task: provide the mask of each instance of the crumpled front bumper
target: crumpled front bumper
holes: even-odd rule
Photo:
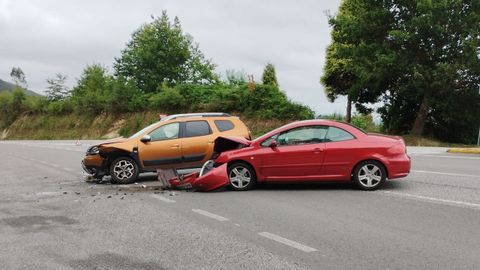
[[[182,177],[175,177],[169,180],[169,182],[172,188],[176,188],[183,189],[192,188],[203,191],[209,191],[214,190],[229,184],[229,181],[227,173],[227,165],[226,163],[214,168],[202,176],[200,177],[198,172],[189,174]]]

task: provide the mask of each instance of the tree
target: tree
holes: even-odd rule
[[[467,1],[453,0],[436,1],[422,0],[414,1],[392,0],[385,1],[365,0],[344,0],[338,14],[330,19],[332,29],[332,43],[327,50],[327,61],[322,80],[326,87],[327,95],[332,101],[339,95],[347,95],[349,100],[361,111],[367,109],[368,105],[382,100],[383,106],[379,109],[384,125],[389,132],[422,135],[426,131],[430,134],[440,134],[438,130],[444,130],[453,123],[450,119],[461,121],[469,121],[467,125],[478,126],[471,118],[463,118],[453,110],[452,100],[464,100],[466,96],[473,97],[473,92],[477,93],[480,82],[480,27],[480,0]],[[466,107],[469,115],[474,114],[478,119],[479,103],[474,99]],[[469,133],[468,137],[476,136],[468,129],[455,131]],[[457,141],[462,136],[452,136]]]
[[[226,75],[226,83],[230,85],[237,85],[237,86],[246,84],[247,82],[246,77],[247,77],[246,73],[242,70],[243,71],[230,70],[226,70],[225,77]]]
[[[386,2],[363,0],[343,0],[337,15],[329,17],[329,23],[332,27],[332,42],[327,49],[326,62],[321,80],[325,87],[325,92],[329,101],[333,102],[339,96],[347,96],[346,121],[350,123],[353,103],[359,112],[368,113],[372,110],[365,105],[377,102],[388,82],[384,74],[392,72],[394,67],[395,57],[386,45],[385,37],[393,21]]]
[[[11,71],[10,75],[12,78],[12,79],[17,86],[23,89],[27,89],[28,87],[28,86],[25,75],[22,69],[18,67],[13,67]]]
[[[265,66],[262,76],[262,83],[266,85],[278,86],[278,82],[277,80],[275,68],[273,64],[269,63]]]
[[[83,71],[81,76],[76,85],[72,90],[72,100],[77,105],[77,109],[82,113],[97,114],[105,110],[107,106],[107,101],[112,92],[110,86],[111,88],[110,80],[112,79],[105,67],[99,64],[94,64],[86,67]]]
[[[160,18],[156,18],[150,23],[142,25],[138,30],[133,33],[132,40],[128,42],[127,47],[123,50],[120,58],[116,58],[114,64],[116,75],[124,76],[127,79],[133,79],[138,87],[140,89],[147,93],[156,91],[159,84],[166,83],[171,86],[181,83],[210,83],[218,81],[218,77],[214,72],[215,65],[209,60],[207,60],[191,36],[183,33],[180,23],[176,16],[172,24],[165,10]]]
[[[65,85],[67,78],[67,76],[60,73],[57,73],[55,76],[46,80],[48,85],[47,88],[46,92],[47,96],[47,99],[51,101],[59,101],[64,99],[69,95],[70,91],[66,85]]]
[[[480,1],[459,1],[455,0],[435,1],[428,1],[424,0],[413,3],[399,3],[393,13],[397,22],[396,26],[391,32],[392,43],[402,61],[401,65],[404,72],[397,82],[394,90],[398,92],[400,97],[407,91],[404,86],[408,85],[416,89],[416,99],[414,103],[407,104],[405,110],[409,110],[408,106],[416,109],[416,115],[411,128],[411,135],[422,135],[427,124],[435,122],[435,114],[439,115],[440,110],[446,110],[454,104],[449,104],[450,98],[462,93],[467,94],[472,91],[477,91],[480,84],[480,61],[478,54],[480,47]],[[405,103],[402,97],[399,102]]]

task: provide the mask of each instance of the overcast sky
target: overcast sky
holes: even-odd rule
[[[222,74],[229,69],[242,70],[249,74],[253,74],[256,80],[260,81],[263,68],[268,61],[275,65],[280,86],[291,99],[309,105],[318,113],[325,114],[336,112],[344,113],[345,99],[339,99],[334,104],[327,101],[319,81],[325,60],[325,50],[330,41],[330,30],[327,20],[326,12],[336,14],[340,0],[304,0],[296,1],[286,0],[256,1],[252,0],[222,1],[139,0],[135,1],[103,0],[38,1],[16,0],[0,0],[0,79],[10,81],[10,72],[12,67],[21,67],[25,73],[30,89],[42,93],[46,86],[46,79],[59,72],[67,75],[69,87],[74,85],[82,70],[87,64],[100,63],[112,68],[114,57],[118,57],[133,32],[142,24],[151,21],[151,15],[160,16],[162,10],[166,10],[171,18],[179,16],[184,31],[192,35],[206,56],[217,64],[217,72]]]

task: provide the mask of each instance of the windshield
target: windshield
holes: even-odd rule
[[[159,122],[156,122],[144,128],[136,133],[129,137],[129,139],[135,138],[139,136],[149,129],[157,124]]]

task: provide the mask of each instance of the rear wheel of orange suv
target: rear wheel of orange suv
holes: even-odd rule
[[[128,157],[117,157],[110,165],[110,173],[112,180],[112,182],[122,184],[127,184],[132,182],[136,180],[139,174],[139,168],[136,162],[132,158]]]

